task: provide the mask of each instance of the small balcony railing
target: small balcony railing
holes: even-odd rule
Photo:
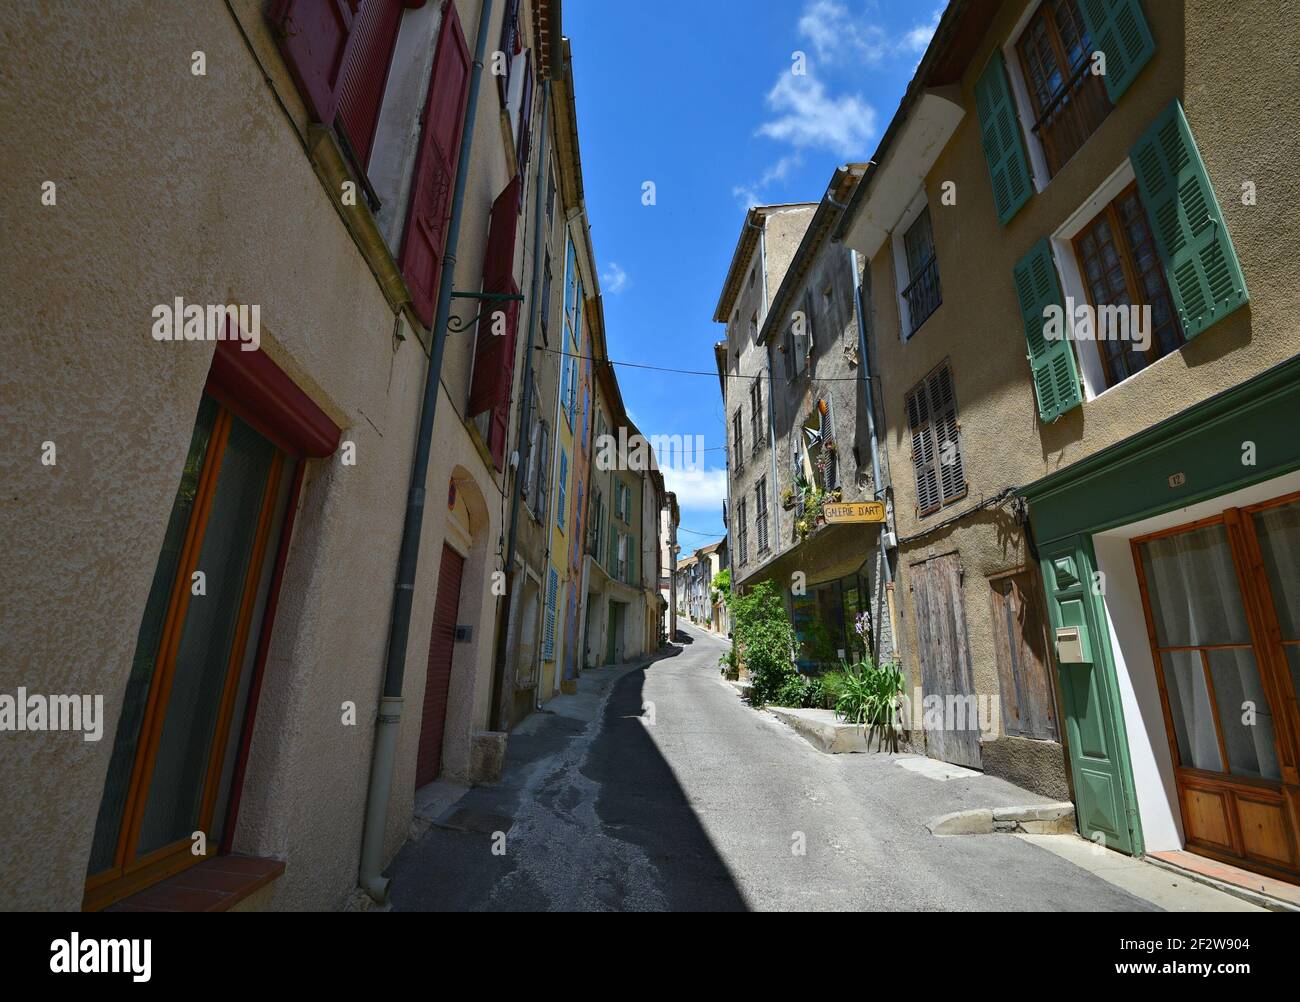
[[[911,284],[904,290],[903,295],[907,303],[911,322],[911,332],[915,332],[941,304],[942,300],[937,258],[932,254],[927,262],[913,277]]]
[[[1042,142],[1050,173],[1054,176],[1092,134],[1108,114],[1112,106],[1100,76],[1093,73],[1091,59],[1083,59],[1067,82],[1049,102],[1032,128]]]

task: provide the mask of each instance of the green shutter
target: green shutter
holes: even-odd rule
[[[1002,52],[999,48],[993,54],[975,88],[975,96],[980,122],[982,143],[990,174],[995,205],[1000,222],[1005,225],[1034,192],[1018,116],[1008,84]]]
[[[1014,276],[1041,421],[1048,423],[1082,403],[1082,395],[1072,345],[1068,337],[1069,322],[1064,315],[1063,299],[1048,239],[1043,237],[1014,267]],[[1063,337],[1049,340],[1044,333],[1044,309],[1052,304],[1061,308]]]
[[[1111,101],[1116,103],[1155,51],[1155,43],[1150,31],[1139,0],[1082,0],[1080,10],[1095,51],[1100,50],[1105,54],[1105,72],[1103,80]]]
[[[1189,340],[1249,300],[1245,281],[1219,206],[1180,103],[1176,98],[1157,118],[1129,153],[1185,337]]]

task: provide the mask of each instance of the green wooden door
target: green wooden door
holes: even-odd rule
[[[1056,656],[1056,631],[1063,627],[1079,627],[1082,639],[1082,662],[1063,663],[1056,657],[1074,787],[1079,830],[1084,837],[1133,855],[1143,850],[1118,688],[1099,582],[1095,578],[1096,560],[1090,537],[1079,534],[1039,547],[1053,638],[1051,646]]]

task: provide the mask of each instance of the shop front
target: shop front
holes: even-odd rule
[[[1292,882],[1300,882],[1300,502],[1300,439],[1294,429],[1300,410],[1300,359],[1295,359],[1026,489],[1049,605],[1081,832],[1088,838],[1134,853],[1183,849]]]

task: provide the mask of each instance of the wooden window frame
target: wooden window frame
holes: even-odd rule
[[[1043,0],[1027,22],[1014,44],[1018,65],[1035,120],[1028,128],[1040,143],[1049,178],[1055,177],[1069,160],[1079,152],[1114,108],[1101,77],[1091,73],[1091,59],[1085,59],[1080,66],[1071,68],[1053,6],[1053,0]],[[1063,107],[1067,98],[1077,105],[1088,87],[1096,92],[1086,96],[1086,100],[1102,100],[1108,106],[1105,112],[1069,153],[1061,154],[1050,129],[1042,127],[1049,116]],[[1047,39],[1062,79],[1062,88],[1050,98],[1047,105],[1042,105],[1034,85],[1025,44],[1040,17],[1043,22]],[[1097,41],[1090,38],[1090,42],[1095,52]],[[1087,28],[1080,14],[1082,28]]]
[[[1177,779],[1195,784],[1197,788],[1224,791],[1224,796],[1249,800],[1255,798],[1273,805],[1296,799],[1295,788],[1300,786],[1300,710],[1284,648],[1300,644],[1300,638],[1284,641],[1253,518],[1260,511],[1300,501],[1299,490],[1247,506],[1228,508],[1218,514],[1130,539],[1130,543],[1172,764]],[[1149,541],[1217,525],[1224,526],[1237,579],[1250,639],[1243,643],[1161,647],[1158,643],[1148,583],[1142,561],[1140,545]],[[1207,652],[1222,649],[1250,649],[1254,655],[1260,684],[1273,715],[1274,743],[1280,774],[1278,779],[1232,774]],[[1206,770],[1182,764],[1160,654],[1171,651],[1199,651],[1223,771]],[[1189,837],[1186,845],[1195,852],[1294,882],[1300,869],[1289,871],[1247,855],[1235,811],[1225,809],[1231,846],[1222,846]],[[1176,791],[1184,820],[1187,815],[1186,798],[1180,781]],[[1293,830],[1289,836],[1300,843],[1300,834]]]
[[[1147,305],[1145,290],[1140,281],[1140,271],[1119,208],[1119,203],[1129,197],[1135,198],[1144,216],[1155,254],[1159,260],[1153,226],[1139,192],[1136,180],[1132,180],[1083,225],[1070,241],[1085,295],[1096,316],[1101,305],[1097,302],[1087,274],[1085,253],[1081,244],[1104,216],[1111,233],[1113,244],[1119,257],[1129,298],[1137,306]],[[1167,351],[1163,350],[1153,328],[1150,346],[1141,353],[1147,358],[1144,368],[1112,382],[1109,362],[1099,330],[1094,329],[1094,340],[1101,364],[1104,389],[1109,389],[1140,373],[1160,359],[1176,352],[1178,348]],[[1183,330],[1162,261],[1156,270],[1169,303],[1171,321],[1181,337]]]
[[[290,544],[305,475],[306,458],[329,456],[336,448],[342,431],[265,354],[239,352],[235,335],[228,331],[226,340],[218,343],[204,391],[218,405],[171,588],[118,832],[112,866],[86,878],[82,909],[95,912],[206,860],[231,853],[254,724]],[[200,556],[233,419],[238,417],[274,446],[245,576],[202,789],[198,830],[209,831],[215,816],[225,758],[230,751],[231,729],[249,635],[254,628],[258,634],[219,845],[205,856],[194,855],[188,837],[138,857],[136,852],[166,715],[177,655],[191,595],[190,583]],[[271,559],[271,575],[259,623],[253,624],[259,583]],[[276,540],[271,538],[283,477],[292,476]]]

